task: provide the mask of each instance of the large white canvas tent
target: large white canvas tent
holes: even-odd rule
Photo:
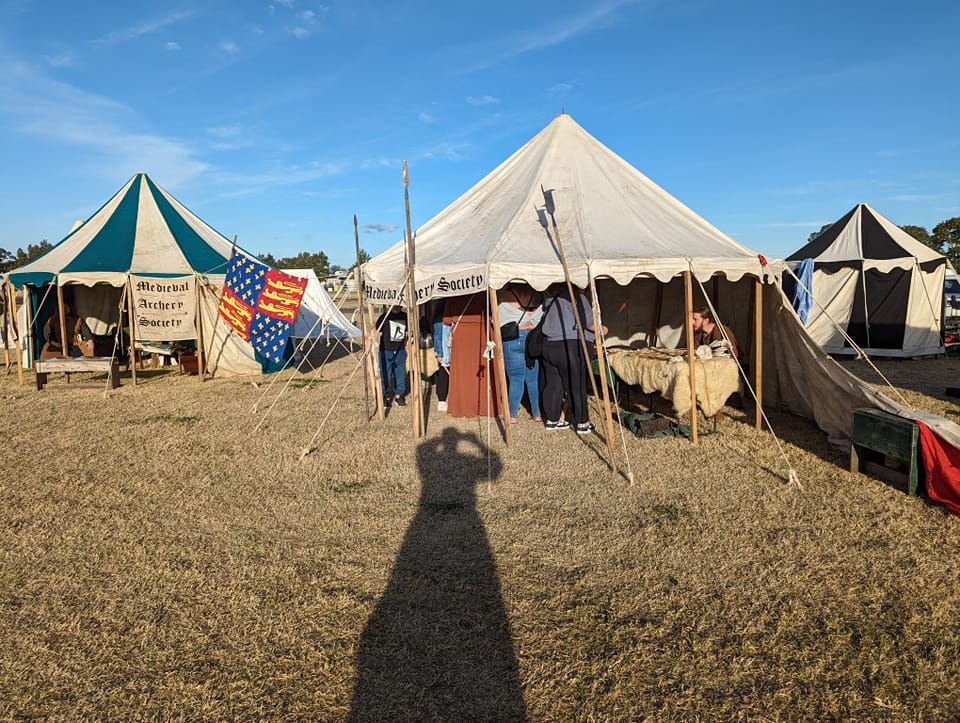
[[[27,361],[37,358],[42,341],[40,325],[56,303],[55,287],[68,288],[77,314],[85,320],[93,334],[105,334],[120,322],[119,303],[125,286],[129,289],[132,276],[168,279],[191,277],[198,287],[199,330],[203,333],[208,372],[214,374],[259,373],[261,368],[249,344],[229,332],[228,325],[216,323],[218,297],[231,251],[231,242],[194,214],[144,173],[137,173],[98,210],[44,255],[10,272],[6,278],[15,288],[21,289],[29,316],[34,321],[20,334],[32,345]]]
[[[574,283],[586,288],[595,280],[604,323],[610,327],[609,344],[679,346],[684,319],[684,272],[692,272],[698,305],[709,295],[723,322],[734,328],[744,359],[756,359],[757,346],[762,346],[762,403],[779,406],[812,420],[837,443],[848,438],[853,408],[872,407],[919,416],[917,412],[903,408],[839,366],[809,336],[780,289],[781,264],[767,261],[711,225],[586,132],[569,115],[560,115],[524,146],[414,233],[413,278],[418,304],[430,299],[496,290],[515,280],[540,290],[565,278],[552,228],[545,214],[541,185],[554,193],[557,223]],[[395,303],[404,299],[405,245],[400,242],[363,265],[364,286],[369,303]],[[960,447],[960,427],[926,414],[925,419],[954,444]],[[762,310],[761,330],[756,323],[756,309]]]
[[[856,354],[843,332],[871,356],[904,357],[944,353],[942,334],[944,277],[948,264],[945,257],[915,239],[865,203],[856,206],[821,234],[788,257],[796,266],[808,258],[813,261],[813,285],[810,291],[815,301],[806,325],[809,334],[826,351],[833,354]]]

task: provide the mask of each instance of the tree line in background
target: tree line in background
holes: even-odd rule
[[[356,263],[347,268],[337,264],[330,265],[327,255],[322,251],[314,253],[305,251],[294,256],[278,258],[269,253],[262,253],[257,256],[263,262],[275,268],[288,269],[313,269],[319,279],[323,279],[333,274],[352,271],[356,267]],[[365,250],[360,249],[359,255],[361,264],[367,262],[371,257]]]
[[[52,248],[52,245],[45,239],[36,244],[28,244],[26,249],[19,248],[14,252],[7,251],[6,249],[0,248],[0,273],[4,273],[8,271],[19,267],[33,260],[42,255]]]
[[[937,224],[930,233],[924,226],[906,225],[899,227],[904,231],[925,245],[946,256],[955,268],[960,268],[960,217],[953,217]],[[808,243],[816,238],[834,224],[826,224],[817,231],[811,233],[808,239]]]

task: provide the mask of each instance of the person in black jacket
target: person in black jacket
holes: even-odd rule
[[[384,404],[389,407],[395,397],[398,406],[404,406],[406,394],[406,365],[407,315],[400,306],[393,306],[376,320],[376,325],[381,331],[379,356]]]

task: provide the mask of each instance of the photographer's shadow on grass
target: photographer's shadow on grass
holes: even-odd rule
[[[349,720],[525,720],[526,712],[519,679],[518,665],[494,560],[484,526],[476,508],[476,486],[498,477],[502,466],[498,455],[489,450],[476,435],[447,427],[439,438],[420,443],[416,455],[422,490],[417,513],[408,528],[385,589],[362,633],[356,656],[356,683]]]

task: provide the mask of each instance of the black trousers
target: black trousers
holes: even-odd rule
[[[437,400],[443,402],[447,400],[450,379],[448,370],[441,365],[436,374],[436,386]]]
[[[543,346],[542,365],[544,376],[544,386],[541,403],[547,421],[559,421],[563,396],[567,398],[566,420],[572,424],[589,421],[586,388],[588,381],[588,368],[578,340],[566,340],[564,341],[545,341]]]

